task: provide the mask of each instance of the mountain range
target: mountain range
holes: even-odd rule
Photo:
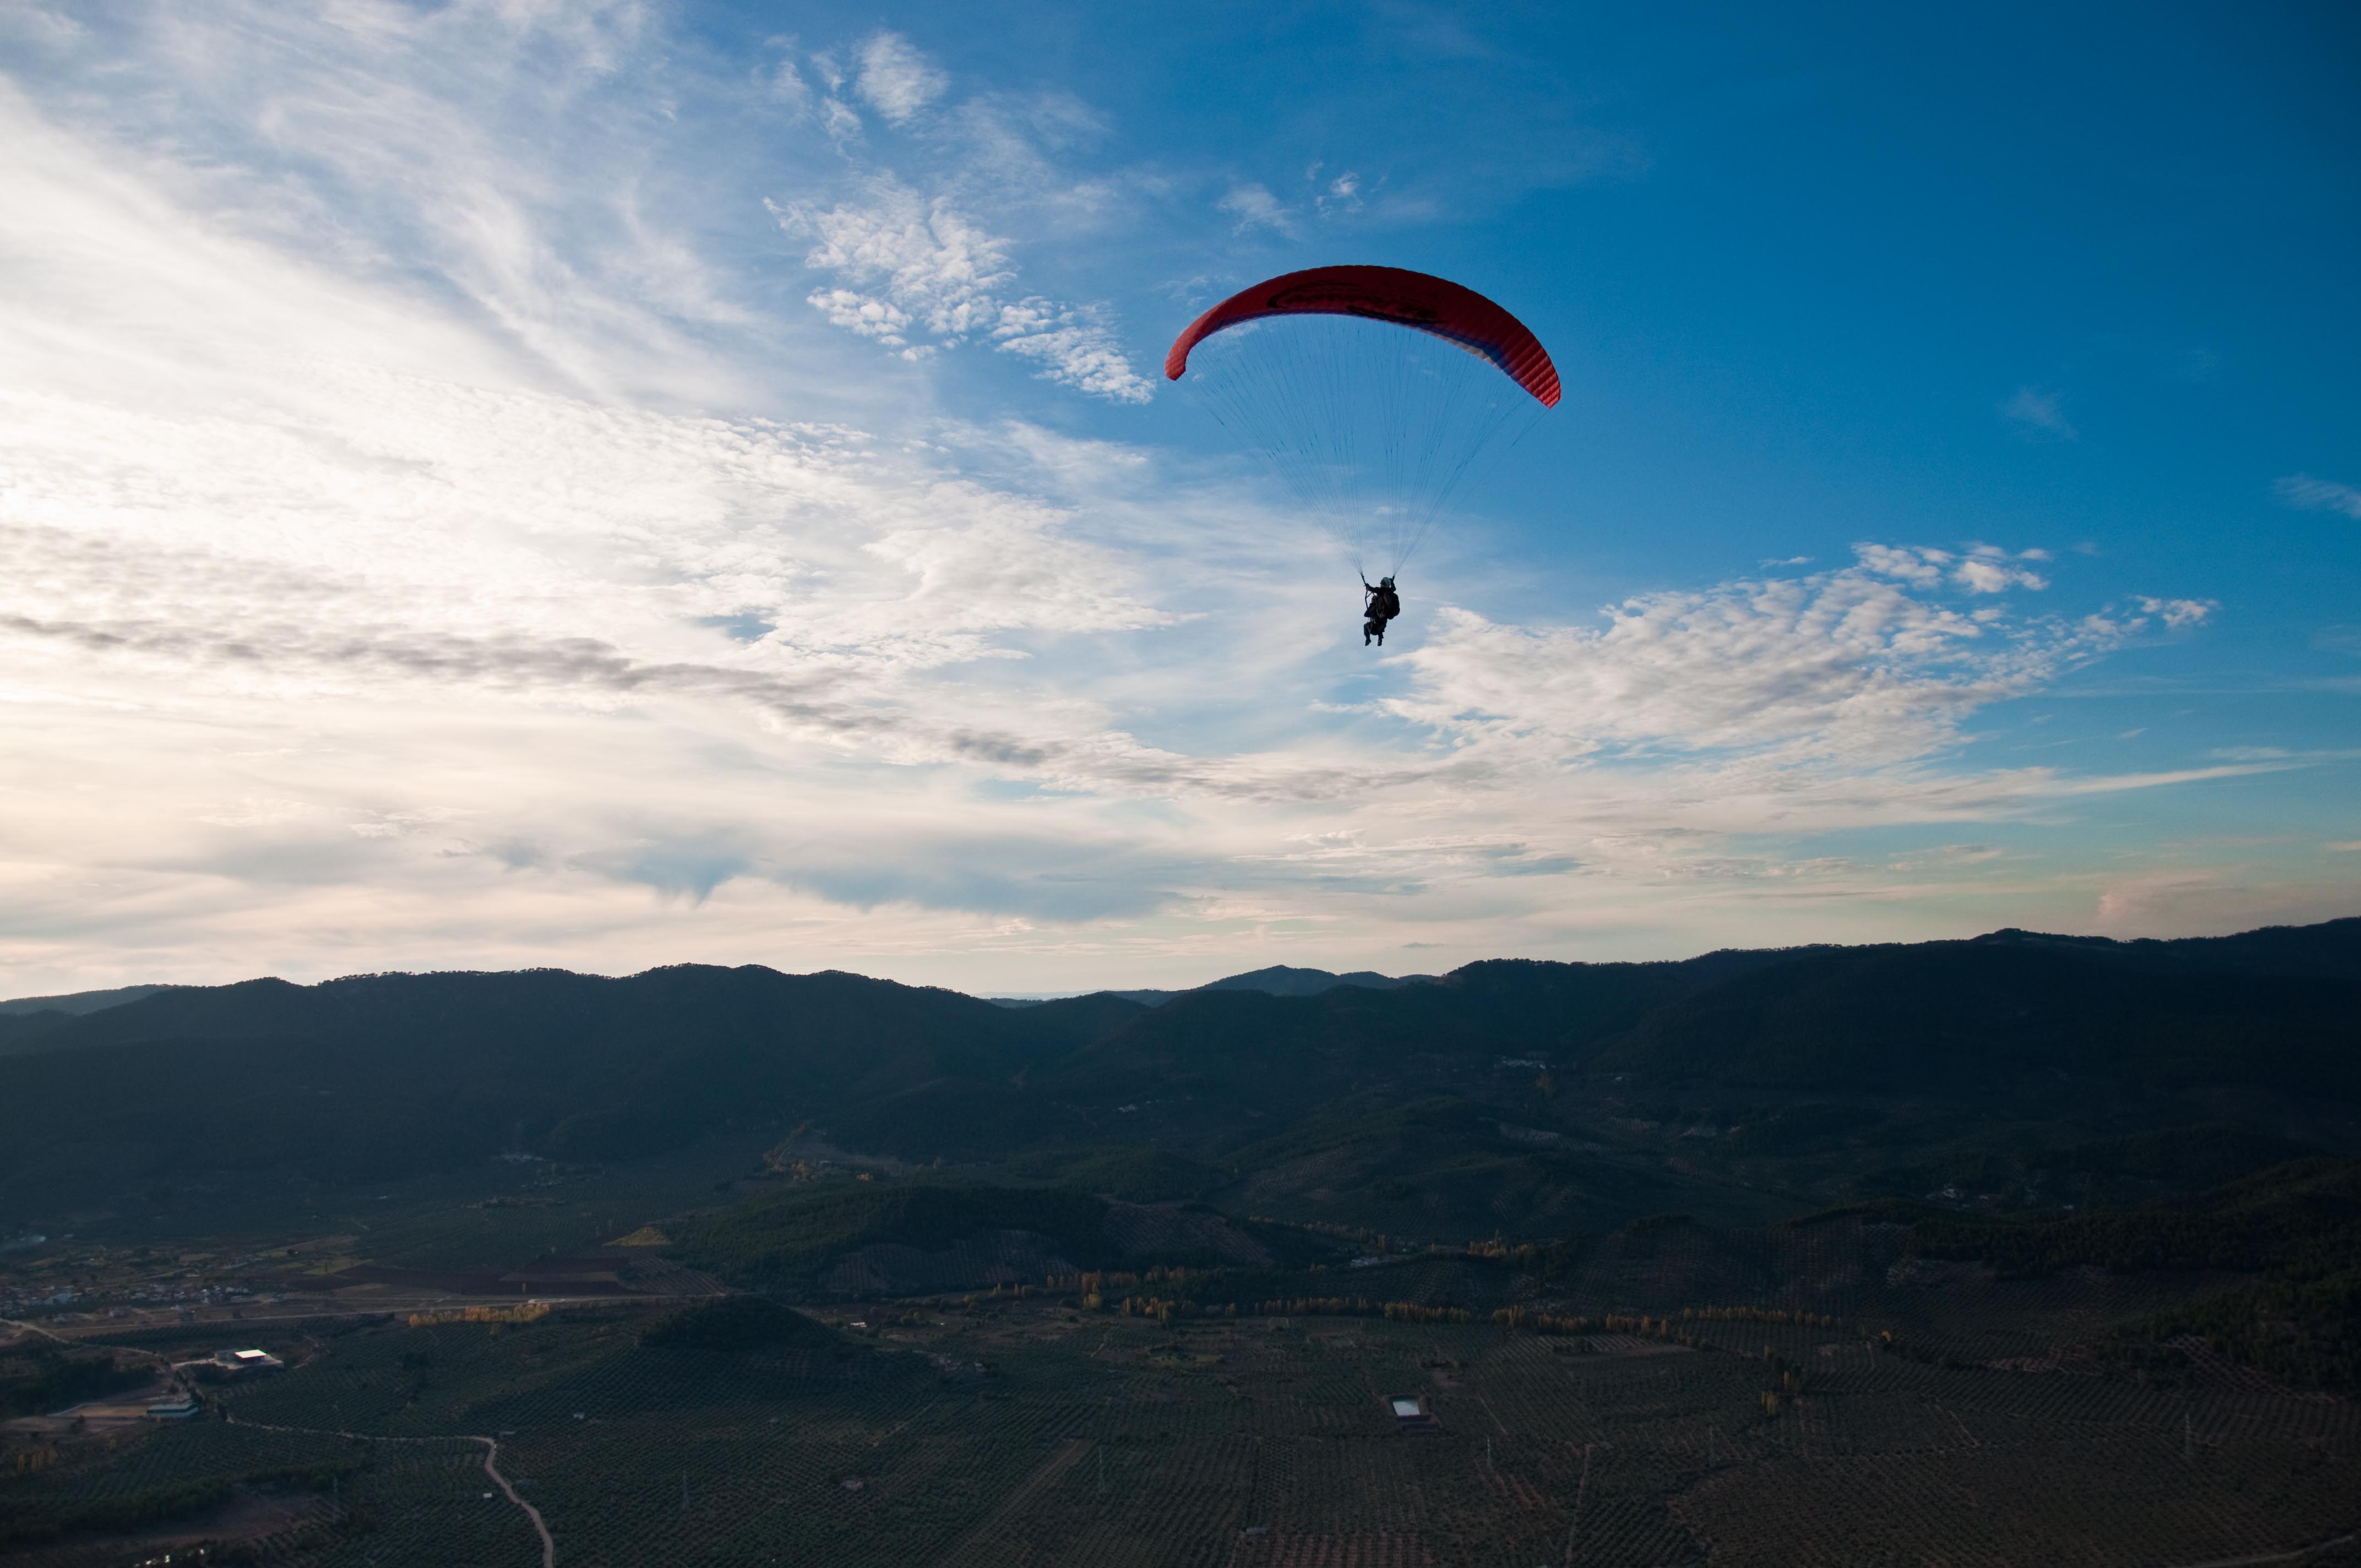
[[[0,1227],[68,1206],[159,1204],[220,1182],[354,1184],[464,1169],[503,1155],[574,1162],[650,1161],[718,1137],[788,1140],[852,1157],[1089,1186],[1121,1198],[1209,1198],[1236,1212],[1436,1234],[1562,1229],[1569,1216],[1674,1208],[1761,1216],[1828,1201],[1958,1185],[2036,1201],[2068,1172],[2136,1192],[2172,1184],[2094,1148],[2166,1136],[2214,1174],[2227,1147],[2251,1155],[2361,1148],[2361,918],[2218,938],[2125,942],[2003,931],[1969,941],[1740,951],[1655,963],[1478,962],[1430,980],[1268,970],[1147,1003],[1110,992],[1016,1006],[854,975],[682,965],[617,979],[548,970],[366,975],[304,986],[270,979],[159,990],[95,1010],[0,1013]]]

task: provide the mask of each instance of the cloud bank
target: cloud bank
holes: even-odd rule
[[[976,90],[898,33],[784,44],[758,73],[726,68],[628,4],[544,11],[463,2],[445,6],[126,8],[106,28],[53,18],[0,104],[0,341],[13,369],[0,393],[0,701],[12,738],[0,761],[0,990],[30,993],[127,981],[541,961],[622,970],[680,959],[852,967],[985,989],[1201,979],[1224,970],[1416,948],[1432,961],[1778,939],[1795,907],[1833,910],[1820,934],[1890,934],[1891,911],[1935,888],[2000,900],[2034,884],[1988,829],[2052,817],[2078,800],[2292,764],[2261,758],[2117,774],[1961,760],[1985,718],[2128,645],[2202,627],[2210,602],[2157,595],[2067,606],[2037,545],[1865,541],[1849,564],[1645,593],[1566,625],[1427,605],[1424,641],[1340,676],[1322,540],[1256,492],[1145,445],[1061,435],[986,400],[962,418],[933,379],[955,352],[1047,397],[1144,401],[1112,306],[1026,285],[1030,241],[1103,219],[1117,198],[1057,162],[1102,124],[1090,104]],[[1933,833],[1921,853],[1812,840],[1875,828]],[[1349,209],[1365,187],[1350,173],[1318,183],[1320,211]]]

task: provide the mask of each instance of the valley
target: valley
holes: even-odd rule
[[[398,976],[165,991],[88,1013],[0,1014],[0,1275],[9,1426],[0,1473],[0,1556],[49,1568],[133,1563],[160,1551],[285,1564],[520,1563],[560,1562],[1252,1564],[1919,1563],[1936,1540],[1990,1562],[2350,1562],[2361,1488],[2361,1096],[2356,1096],[2361,921],[2204,942],[2102,945],[2005,933],[1973,944],[1730,954],[1665,965],[1488,965],[1409,984],[1082,997],[1018,1007],[845,976],[679,969],[618,981],[560,974]],[[110,1390],[168,1367],[196,1413],[159,1420]],[[207,1359],[248,1345],[284,1364],[265,1376],[213,1376]]]

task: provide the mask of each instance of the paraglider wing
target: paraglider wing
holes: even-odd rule
[[[1378,266],[1341,265],[1289,273],[1245,289],[1204,313],[1174,341],[1164,366],[1168,379],[1179,380],[1186,371],[1191,352],[1208,337],[1228,327],[1268,317],[1301,314],[1345,315],[1394,323],[1442,338],[1490,361],[1545,407],[1555,407],[1561,397],[1560,380],[1548,354],[1528,328],[1508,311],[1484,296],[1448,280],[1418,272]]]
[[[1241,291],[1200,316],[1173,342],[1165,374],[1247,449],[1267,461],[1305,518],[1331,532],[1363,577],[1400,573],[1461,482],[1484,459],[1504,451],[1561,400],[1559,375],[1534,334],[1500,305],[1456,283],[1401,269],[1347,264],[1289,273]]]

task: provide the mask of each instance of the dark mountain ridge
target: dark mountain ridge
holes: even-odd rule
[[[1664,1139],[1652,1167],[1854,1149],[1866,1138],[1961,1138],[2001,1122],[2058,1124],[2053,1143],[2204,1123],[2314,1140],[2322,1115],[2351,1117],[2361,1096],[2361,919],[2192,941],[2123,943],[2006,931],[1967,942],[1719,952],[1676,962],[1590,964],[1493,959],[1389,991],[1345,983],[1296,997],[1231,985],[1184,993],[1154,1009],[1104,992],[1013,1010],[959,993],[841,974],[679,965],[618,980],[558,971],[362,975],[304,987],[275,980],[172,989],[90,1014],[12,1018],[16,1052],[0,1058],[0,1211],[224,1171],[292,1173],[312,1181],[387,1180],[521,1153],[579,1162],[651,1157],[717,1135],[811,1129],[841,1148],[910,1161],[997,1162],[1031,1151],[1148,1148],[1274,1193],[1419,1185],[1406,1160],[1451,1170],[1465,1201],[1511,1215],[1509,1199],[1472,1197],[1477,1186],[1598,1193],[1609,1144]],[[1301,1148],[1284,1135],[1312,1119],[1333,1132]],[[1408,1143],[1396,1110],[1426,1104]],[[1728,1146],[1699,1137],[1738,1122]]]
[[[1596,1067],[1754,1088],[1971,1091],[2027,1075],[2182,1087],[2203,1083],[2263,1085],[2289,1092],[2351,1099],[2361,1087],[2361,978],[2318,970],[2169,967],[2143,952],[2133,959],[2052,944],[1981,942],[1814,952],[1666,1004],[1598,1055]]]
[[[155,983],[76,992],[27,997],[0,1001],[0,1015],[53,1013],[76,1015],[125,1003],[172,987]]]
[[[2197,967],[2210,971],[2361,978],[2361,917],[2347,917],[2304,927],[2273,927],[2217,938],[2116,939],[2101,937],[2063,936],[2005,928],[1972,939],[1970,945],[2037,947],[2059,948],[2146,967]]]
[[[1278,965],[1222,978],[1191,989],[1141,989],[1098,992],[1147,1005],[1159,1005],[1176,996],[1212,991],[1255,991],[1275,995],[1298,996],[1316,995],[1343,985],[1382,991],[1432,981],[1435,977],[1425,975],[1392,977],[1367,970],[1336,973],[1321,970]],[[1043,998],[997,996],[985,999],[1004,1007],[1019,1008],[1040,1005]]]
[[[1391,977],[1367,970],[1335,973],[1320,970],[1275,965],[1212,981],[1199,990],[1245,990],[1285,996],[1315,995],[1340,985],[1376,990],[1391,990],[1432,981],[1432,976]]]

